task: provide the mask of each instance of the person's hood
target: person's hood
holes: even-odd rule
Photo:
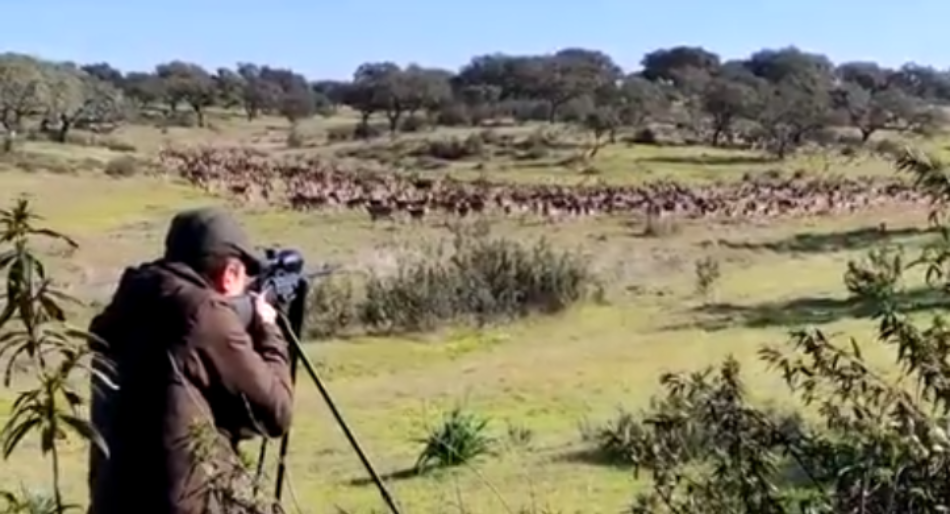
[[[89,330],[106,343],[106,348],[99,348],[107,354],[115,355],[125,350],[119,346],[133,338],[125,336],[134,333],[135,329],[148,324],[150,318],[161,311],[166,298],[174,294],[189,282],[200,285],[206,282],[186,265],[159,260],[124,269],[110,303],[93,321]]]

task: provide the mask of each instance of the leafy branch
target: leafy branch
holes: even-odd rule
[[[4,460],[8,459],[30,434],[39,435],[41,454],[50,457],[55,512],[61,513],[70,508],[62,498],[59,443],[71,434],[108,452],[103,439],[82,412],[83,398],[73,384],[77,369],[96,374],[88,363],[94,336],[68,325],[65,304],[79,306],[80,302],[56,286],[39,254],[40,241],[65,244],[71,250],[78,249],[78,244],[68,236],[38,225],[43,220],[33,212],[27,199],[19,199],[11,209],[0,209],[0,272],[5,273],[6,285],[0,317],[0,362],[4,362],[3,387],[11,388],[17,375],[26,374],[32,387],[19,391],[8,419],[0,431],[0,446]],[[4,493],[12,503],[10,493]]]

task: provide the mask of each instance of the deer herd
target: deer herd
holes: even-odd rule
[[[282,204],[296,210],[335,209],[362,209],[374,221],[388,219],[422,220],[435,214],[462,216],[490,212],[533,214],[552,221],[588,215],[637,213],[663,217],[754,219],[829,214],[861,210],[874,206],[916,204],[927,200],[908,183],[898,180],[862,176],[830,178],[808,177],[801,173],[788,177],[749,177],[738,183],[686,186],[670,181],[628,186],[593,184],[578,186],[495,183],[487,181],[461,181],[450,178],[421,178],[407,174],[345,169],[340,165],[321,158],[302,158],[294,160],[276,160],[261,152],[247,149],[204,149],[167,150],[162,153],[163,163],[188,182],[209,191],[223,192],[246,201],[261,199],[271,204]]]

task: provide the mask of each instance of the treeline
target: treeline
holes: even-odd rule
[[[498,120],[575,122],[589,129],[597,139],[611,137],[621,128],[641,129],[650,123],[667,123],[711,145],[758,145],[782,156],[829,127],[851,126],[866,140],[879,130],[929,131],[941,122],[939,104],[950,101],[950,73],[911,63],[894,70],[871,62],[833,63],[828,57],[792,47],[760,50],[744,59],[727,60],[704,48],[683,46],[653,51],[643,57],[638,71],[625,71],[609,56],[599,51],[572,47],[547,55],[490,54],[476,57],[456,71],[387,62],[364,63],[348,81],[316,80],[289,69],[246,63],[213,71],[185,61],[170,61],[147,71],[121,71],[107,63],[82,64],[53,62],[16,53],[0,54],[0,120],[8,133],[22,130],[25,119],[38,120],[39,128],[61,142],[73,126],[110,127],[134,117],[153,116],[170,123],[185,118],[202,127],[210,107],[241,109],[249,120],[265,114],[279,115],[295,122],[317,115],[329,115],[342,105],[361,113],[363,122],[355,128],[354,137],[369,137],[380,129],[369,121],[376,116],[392,133],[410,125],[480,125]]]

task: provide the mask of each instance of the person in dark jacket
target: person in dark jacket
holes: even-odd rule
[[[89,331],[101,340],[94,365],[107,381],[93,374],[92,420],[107,444],[107,455],[93,446],[89,458],[90,514],[193,514],[241,512],[236,506],[225,505],[215,490],[218,478],[239,465],[233,441],[255,434],[278,438],[288,430],[291,420],[293,394],[287,345],[276,325],[276,311],[261,298],[255,298],[256,319],[250,331],[241,321],[228,299],[244,293],[250,276],[260,272],[262,263],[241,227],[228,213],[212,207],[182,212],[171,221],[163,258],[125,270],[111,303],[92,322]],[[212,434],[212,450],[198,449],[196,434]]]

